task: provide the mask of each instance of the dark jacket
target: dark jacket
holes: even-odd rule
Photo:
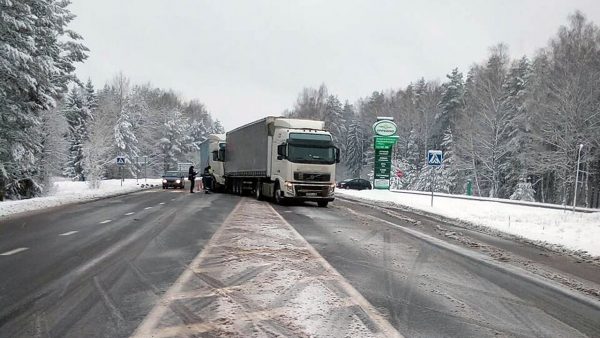
[[[194,167],[192,166],[190,166],[188,174],[188,179],[190,180],[194,180],[196,177],[197,173],[198,172],[194,171]]]

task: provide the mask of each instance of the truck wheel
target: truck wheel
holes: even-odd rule
[[[260,182],[257,182],[254,190],[255,194],[255,198],[258,200],[262,200],[262,197],[261,186]]]
[[[239,196],[243,196],[244,195],[243,188],[243,182],[242,180],[238,180],[237,183],[237,193]]]
[[[319,207],[327,207],[328,203],[328,201],[319,201],[317,202]]]
[[[276,204],[282,205],[284,204],[284,200],[281,196],[281,192],[282,192],[279,186],[280,185],[278,185],[275,190],[275,200]]]

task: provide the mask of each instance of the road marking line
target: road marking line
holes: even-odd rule
[[[28,250],[29,249],[25,247],[21,247],[10,251],[5,252],[0,254],[2,256],[7,256],[11,255],[24,251]]]
[[[150,209],[153,207],[145,207],[144,210]]]
[[[73,234],[78,233],[78,231],[71,231],[64,233],[58,235],[61,236],[69,236]]]
[[[100,224],[105,224],[110,222],[113,220],[108,219],[110,220],[105,220],[100,222]]]
[[[131,212],[124,214],[127,216],[132,215],[136,212]]]
[[[172,199],[171,200],[171,201],[175,201],[175,198],[174,198]]]
[[[308,251],[312,254],[316,261],[320,263],[325,269],[325,270],[338,279],[337,281],[341,287],[357,305],[364,309],[369,316],[379,327],[383,332],[386,337],[403,337],[403,335],[394,328],[391,324],[368,300],[345,279],[312,245],[270,204],[266,204],[277,216],[283,223],[287,225],[292,232],[296,235],[299,241],[304,243]]]
[[[146,337],[151,336],[152,331],[156,330],[162,316],[166,313],[169,308],[169,303],[167,300],[174,297],[182,292],[185,284],[187,282],[195,275],[191,268],[186,268],[184,271],[162,296],[160,301],[156,303],[150,312],[149,312],[130,337]],[[206,250],[210,243],[214,243],[226,229],[226,225],[230,220],[234,218],[237,211],[241,208],[243,199],[241,199],[229,214],[224,221],[210,238],[203,249],[187,266],[188,267],[198,266],[200,262],[202,262],[208,254],[209,250]]]
[[[158,204],[163,205],[166,204],[164,203],[166,202],[162,202]]]

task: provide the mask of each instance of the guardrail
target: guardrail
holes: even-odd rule
[[[524,206],[543,208],[561,210],[570,211],[574,210],[572,206],[560,205],[544,203],[520,201],[504,199],[494,198],[490,198],[470,196],[446,194],[442,193],[434,193],[434,197],[448,198],[469,200],[491,202]],[[408,194],[421,195],[431,196],[431,192],[417,191],[390,189],[391,192]],[[600,212],[600,209],[596,209],[580,207],[576,207],[574,211],[587,213]]]

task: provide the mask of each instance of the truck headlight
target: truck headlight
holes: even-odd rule
[[[285,187],[288,193],[292,194],[294,193],[293,184],[290,182],[286,182],[285,185]]]
[[[177,179],[176,182],[176,184],[178,184],[182,181],[178,179]]]
[[[167,180],[165,179],[162,180],[163,183],[167,183]]]
[[[333,193],[335,189],[335,183],[331,183],[329,187],[329,193]]]

